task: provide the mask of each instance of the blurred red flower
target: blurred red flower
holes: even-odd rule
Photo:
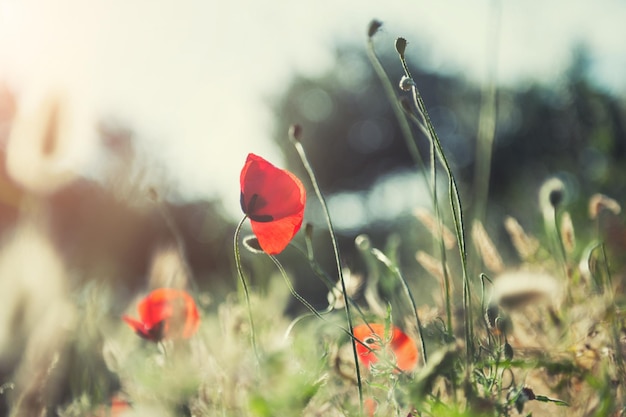
[[[363,404],[365,413],[366,412],[367,417],[373,417],[375,414],[378,408],[378,402],[374,399],[370,397],[364,399]]]
[[[303,220],[306,197],[305,188],[299,179],[289,171],[280,169],[257,155],[249,154],[240,176],[241,198],[241,206],[244,213],[250,218],[252,229],[263,251],[271,255],[279,254],[289,243],[300,228]]]
[[[115,394],[111,399],[109,404],[100,406],[96,410],[92,417],[117,417],[123,415],[127,411],[131,409],[131,403],[120,394]]]
[[[134,329],[139,336],[152,341],[157,342],[165,338],[173,339],[180,338],[189,338],[197,331],[200,320],[198,310],[193,298],[186,292],[182,290],[167,288],[159,288],[151,292],[138,303],[139,320],[125,315],[121,318]]]
[[[369,347],[369,349],[360,343],[356,344],[357,353],[362,363],[367,367],[378,362],[381,350],[388,354],[391,353],[396,366],[403,371],[412,371],[417,364],[419,354],[416,343],[407,335],[398,328],[392,325],[385,338],[385,325],[381,324],[364,324],[356,326],[353,330],[354,336],[364,344]]]

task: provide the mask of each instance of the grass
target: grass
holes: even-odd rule
[[[616,215],[619,204],[593,195],[596,210],[588,224],[574,225],[559,194],[564,190],[548,181],[541,192],[542,206],[536,217],[545,222],[545,230],[526,231],[513,217],[505,219],[508,241],[517,251],[519,262],[507,264],[497,250],[501,242],[489,235],[484,219],[472,221],[471,238],[466,240],[466,215],[455,175],[405,59],[406,41],[401,38],[395,43],[405,75],[400,85],[410,94],[412,106],[402,105],[374,52],[372,40],[380,24],[373,22],[368,31],[369,54],[394,106],[408,146],[429,183],[433,204],[430,220],[434,251],[413,248],[417,259],[434,278],[440,291],[429,304],[416,302],[414,277],[404,274],[395,254],[373,246],[365,235],[355,242],[369,269],[362,285],[348,285],[329,213],[302,145],[292,130],[291,138],[310,176],[311,183],[323,207],[335,258],[335,272],[323,271],[312,250],[310,229],[305,228],[306,250],[298,249],[313,271],[329,288],[329,307],[319,312],[290,284],[288,270],[272,255],[274,274],[266,291],[248,286],[241,257],[264,256],[255,251],[240,251],[241,222],[235,234],[234,255],[245,298],[233,294],[223,300],[201,301],[209,298],[194,286],[193,294],[203,312],[199,330],[190,340],[165,340],[157,344],[138,338],[119,319],[108,314],[111,294],[94,284],[62,300],[58,307],[62,320],[51,320],[52,328],[33,327],[21,367],[14,380],[1,382],[0,391],[13,406],[10,415],[109,416],[392,416],[626,416],[626,331],[622,276],[613,271],[610,255],[596,224],[604,214]],[[393,356],[370,368],[360,367],[352,328],[359,322],[396,324],[420,343],[420,365],[414,372],[400,372],[393,365]],[[293,296],[312,312],[294,319],[284,313]],[[448,208],[440,206],[437,176],[444,174],[447,180]],[[415,145],[421,139],[430,143],[428,172]],[[58,388],[70,390],[69,402],[56,403]],[[487,143],[493,142],[493,130],[482,127]],[[187,266],[182,249],[178,251],[180,265]],[[590,236],[588,241],[576,242],[576,235]],[[381,287],[396,291],[392,294],[381,294]],[[478,178],[484,189],[488,179]],[[494,103],[484,106],[495,113]]]

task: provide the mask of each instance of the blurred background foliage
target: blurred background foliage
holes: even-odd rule
[[[365,232],[379,248],[387,245],[390,234],[406,244],[399,244],[401,264],[416,277],[422,275],[415,260],[415,249],[432,249],[431,236],[413,216],[415,207],[433,208],[422,178],[415,174],[419,169],[409,154],[395,115],[363,47],[352,45],[336,47],[334,68],[319,78],[295,77],[275,102],[276,125],[274,140],[283,150],[291,170],[306,179],[302,165],[285,136],[290,124],[297,123],[303,127],[302,141],[323,191],[329,194],[329,204],[341,237],[341,248],[348,266],[360,269],[360,260],[353,243],[356,236]],[[519,264],[503,225],[503,218],[508,215],[517,218],[523,226],[541,235],[542,225],[538,195],[542,183],[551,177],[559,177],[566,185],[566,205],[581,236],[589,232],[588,198],[595,193],[603,193],[621,201],[626,193],[626,103],[622,97],[596,87],[589,80],[589,53],[582,45],[574,51],[569,68],[558,83],[551,85],[532,83],[510,86],[496,85],[496,125],[485,224],[506,260]],[[409,43],[406,54],[412,72],[459,183],[467,228],[478,214],[476,156],[482,95],[485,86],[471,82],[460,73],[439,73],[425,70],[420,64],[420,44]],[[380,58],[393,84],[397,86],[403,71],[394,47],[377,45]],[[413,133],[422,156],[428,166],[428,141],[414,126]],[[324,223],[313,203],[309,219],[321,228]],[[444,185],[439,193],[444,208],[448,207]],[[398,97],[410,96],[396,87]]]
[[[76,178],[45,190],[32,190],[9,174],[5,149],[0,160],[0,235],[8,242],[20,223],[31,217],[51,241],[62,261],[71,289],[90,284],[101,285],[114,294],[103,314],[113,322],[129,307],[134,296],[148,287],[162,284],[150,269],[162,248],[174,248],[180,257],[178,268],[185,269],[199,290],[208,295],[202,307],[211,310],[238,285],[233,265],[232,242],[235,225],[218,200],[170,201],[151,191],[138,166],[161,173],[159,167],[150,166],[136,148],[131,128],[123,124],[103,125],[101,141],[110,152],[108,181]],[[334,68],[320,77],[297,76],[287,82],[285,90],[268,99],[276,112],[273,139],[284,152],[286,167],[302,177],[309,191],[306,221],[312,224],[316,261],[333,279],[336,275],[333,256],[320,209],[301,163],[286,137],[289,126],[298,122],[303,128],[302,142],[329,203],[337,229],[343,264],[358,275],[369,269],[354,243],[357,236],[364,233],[400,265],[411,285],[435,286],[415,260],[415,250],[432,248],[432,237],[413,215],[414,208],[431,206],[424,182],[403,140],[391,106],[369,62],[363,45],[345,44],[336,47]],[[560,83],[548,86],[530,83],[514,86],[498,86],[496,98],[496,128],[485,223],[508,265],[518,262],[502,226],[504,215],[513,215],[528,229],[541,233],[541,217],[537,194],[542,183],[551,176],[561,177],[567,188],[566,204],[581,235],[588,223],[587,202],[592,193],[605,193],[622,203],[626,192],[626,107],[624,98],[595,87],[588,79],[588,52],[579,47]],[[458,179],[468,226],[475,213],[477,132],[484,86],[470,82],[460,73],[427,72],[420,64],[420,45],[412,44],[407,54],[414,77]],[[301,294],[318,309],[327,306],[327,288],[315,275],[303,252],[288,248],[280,257]],[[13,374],[30,325],[29,316],[18,310],[2,316],[13,335],[14,347],[0,356],[0,380]],[[246,253],[242,259],[256,291],[263,294],[277,278],[274,265],[267,258]],[[7,143],[15,108],[14,97],[4,88],[0,93],[0,143]],[[401,66],[391,46],[378,52],[394,86],[401,78]],[[46,158],[54,158],[56,129],[52,120],[38,151]],[[423,158],[427,159],[428,143],[416,129],[414,133]],[[617,227],[616,245],[624,243],[626,232]],[[292,299],[289,313],[304,309]],[[294,243],[304,249],[303,231]],[[46,400],[52,403],[64,402],[59,397]],[[6,404],[0,406],[0,414],[6,415]],[[99,335],[92,338],[100,350]],[[70,395],[61,389],[55,396]],[[394,288],[382,289],[392,296]],[[64,358],[73,353],[70,345]]]

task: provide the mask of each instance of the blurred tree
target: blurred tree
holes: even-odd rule
[[[496,137],[490,182],[490,201],[518,214],[526,213],[529,201],[535,203],[538,186],[549,176],[557,174],[568,176],[578,195],[587,196],[599,190],[614,195],[623,195],[626,191],[624,156],[626,152],[625,108],[623,100],[597,88],[588,79],[588,52],[582,47],[575,51],[570,69],[559,84],[550,86],[531,84],[498,88]],[[303,127],[303,143],[323,191],[330,194],[345,191],[368,189],[382,175],[415,166],[409,154],[391,107],[363,49],[349,45],[337,47],[335,67],[326,74],[315,79],[296,76],[275,103],[277,119],[274,139],[284,151],[291,170],[305,176],[297,156],[285,138],[289,124],[298,123]],[[481,91],[479,86],[469,82],[460,75],[453,76],[428,72],[418,64],[420,49],[412,45],[412,53],[407,51],[414,78],[424,98],[428,110],[465,193],[466,210],[471,206],[476,140]],[[401,78],[401,68],[395,52],[381,51],[381,59],[395,85]],[[427,158],[428,143],[415,128],[414,133],[423,157]]]
[[[560,82],[549,86],[531,83],[510,87],[498,86],[497,97],[496,127],[487,211],[488,218],[505,240],[502,218],[503,214],[514,215],[526,226],[540,223],[537,198],[539,187],[548,177],[556,175],[564,180],[570,191],[568,200],[575,220],[589,221],[586,212],[587,200],[593,193],[602,192],[619,199],[626,195],[626,117],[624,100],[598,88],[589,81],[588,52],[582,47],[574,51],[572,63]],[[307,178],[299,160],[286,138],[289,125],[296,123],[303,127],[302,143],[319,181],[322,191],[327,195],[368,189],[382,176],[417,167],[408,151],[392,109],[362,47],[345,45],[337,47],[334,68],[318,78],[294,77],[282,95],[275,100],[276,127],[272,137],[284,151],[288,167],[302,177]],[[420,47],[413,44],[407,55],[413,75],[457,177],[468,222],[472,215],[475,154],[482,89],[459,74],[442,74],[429,72],[419,65]],[[414,221],[408,212],[386,223],[373,219],[358,230],[344,230],[340,237],[341,248],[348,264],[355,262],[354,237],[360,233],[370,234],[375,245],[382,246],[390,233],[400,232],[408,250],[401,257],[414,265],[415,240],[418,233],[410,222]],[[377,51],[395,86],[403,72],[395,51]],[[428,142],[415,127],[414,135],[423,158],[428,161]],[[408,95],[397,88],[398,96]],[[394,201],[380,201],[388,206]],[[409,188],[400,193],[412,193]]]

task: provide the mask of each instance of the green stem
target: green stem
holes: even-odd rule
[[[414,161],[418,164],[419,170],[423,175],[424,180],[430,193],[433,204],[434,213],[439,222],[440,234],[438,241],[439,251],[441,255],[442,268],[444,272],[444,280],[447,323],[447,330],[451,335],[452,331],[452,322],[450,286],[450,278],[447,272],[446,263],[445,245],[443,241],[443,227],[438,204],[436,178],[436,169],[434,147],[431,140],[430,157],[431,161],[431,181],[429,182],[426,176],[427,171],[422,157],[416,144],[415,138],[412,132],[405,112],[395,91],[393,84],[387,75],[374,49],[372,36],[368,36],[367,43],[367,50],[368,56],[376,73],[380,80],[397,119],[406,145]],[[417,122],[417,127],[427,136],[429,135],[424,123]],[[403,67],[406,73],[410,73],[407,65],[403,61]]]
[[[414,103],[427,128],[428,133],[427,137],[432,143],[439,159],[448,177],[448,187],[449,197],[461,263],[462,269],[463,291],[464,324],[465,328],[466,356],[467,365],[469,365],[474,352],[473,345],[473,324],[471,318],[471,291],[467,269],[467,258],[462,210],[458,186],[440,141],[430,118],[422,97],[414,82],[411,87],[412,95]],[[400,53],[400,59],[406,76],[412,79],[403,53]]]
[[[409,123],[400,103],[399,99],[395,92],[394,84],[390,80],[379,59],[375,52],[372,37],[367,37],[367,53],[371,63],[381,83],[394,112],[394,114],[399,124],[405,143],[414,162],[418,164],[419,171],[423,174],[423,179],[427,186],[429,183],[426,174],[426,167],[418,148]]]
[[[427,364],[427,354],[425,342],[423,335],[423,328],[417,311],[417,307],[411,291],[406,281],[399,268],[393,264],[387,256],[379,250],[374,247],[371,251],[374,256],[380,261],[399,279],[407,296],[411,303],[412,309],[418,330],[418,334],[420,339],[421,349],[424,364]]]
[[[332,243],[339,279],[341,283],[344,300],[344,306],[347,318],[355,364],[356,375],[359,398],[359,404],[361,415],[363,410],[363,393],[359,361],[353,329],[353,324],[350,309],[350,304],[341,265],[341,260],[337,241],[329,211],[324,197],[320,189],[316,179],[315,174],[309,162],[303,147],[294,133],[294,129],[290,129],[290,138],[302,162],[304,167],[308,174],[316,194],[321,204],[324,214]]]
[[[287,274],[282,265],[275,256],[268,255],[277,267],[283,277],[288,288],[292,295],[310,311],[313,315],[322,320],[324,320],[324,317],[305,299],[296,291],[291,282]]]
[[[474,219],[484,220],[486,212],[491,171],[491,165],[496,128],[496,95],[497,91],[496,84],[498,45],[500,38],[501,6],[499,0],[493,0],[491,11],[492,15],[489,21],[492,22],[491,33],[487,38],[487,50],[493,51],[488,55],[487,70],[487,84],[482,93],[477,136],[477,143],[474,186],[475,190],[474,209]]]
[[[246,214],[237,226],[234,237],[234,251],[236,267],[238,274],[244,292],[248,313],[250,331],[251,343],[258,363],[260,363],[260,355],[257,348],[254,324],[252,311],[248,287],[241,264],[240,251],[238,243],[242,226],[247,218]]]

